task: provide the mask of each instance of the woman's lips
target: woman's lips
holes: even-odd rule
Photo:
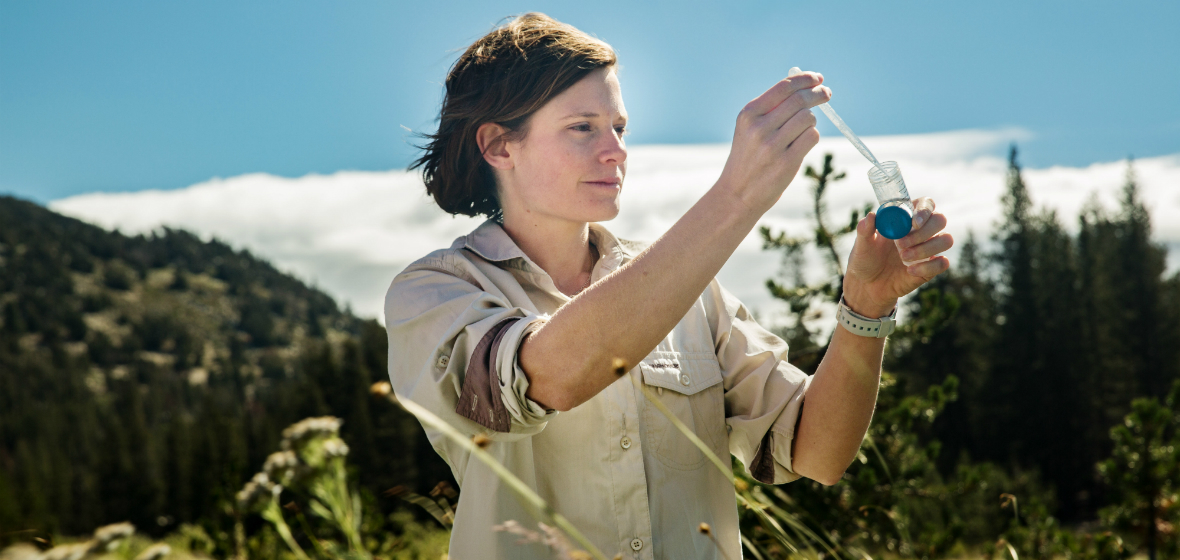
[[[587,181],[586,183],[593,186],[615,188],[620,185],[620,181],[616,180],[606,180],[602,181]]]

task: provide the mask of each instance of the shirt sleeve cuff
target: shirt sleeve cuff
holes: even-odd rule
[[[794,471],[791,452],[795,428],[802,410],[805,394],[812,380],[812,376],[807,376],[800,390],[795,393],[782,412],[764,436],[751,464],[751,475],[760,482],[767,484],[784,484],[802,477]]]
[[[493,431],[501,433],[539,431],[555,412],[546,409],[526,396],[529,383],[527,376],[519,364],[519,348],[524,339],[543,324],[546,318],[539,316],[507,318],[492,327],[477,344],[469,360],[455,412]]]

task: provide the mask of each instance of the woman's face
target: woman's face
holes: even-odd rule
[[[627,154],[623,137],[627,118],[616,73],[613,68],[595,70],[542,107],[528,120],[526,136],[520,142],[507,142],[504,147],[511,165],[495,165],[505,220],[539,223],[557,220],[578,223],[612,220],[619,213],[619,198],[626,169]]]

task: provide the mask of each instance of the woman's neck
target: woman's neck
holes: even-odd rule
[[[530,219],[520,219],[515,216],[505,215],[503,223],[504,230],[524,253],[550,276],[559,290],[568,295],[574,295],[587,286],[596,260],[596,252],[589,241],[589,224],[554,220]]]

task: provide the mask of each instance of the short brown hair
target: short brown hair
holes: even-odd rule
[[[515,140],[524,135],[528,119],[547,102],[567,89],[594,70],[615,65],[617,61],[615,51],[604,42],[540,13],[529,13],[517,17],[473,43],[450,69],[445,83],[446,91],[436,133],[425,136],[424,154],[410,165],[409,169],[421,169],[427,191],[445,212],[473,216],[480,214],[499,219],[501,212],[494,176],[478,146],[476,136],[478,128],[485,123],[501,124]]]

